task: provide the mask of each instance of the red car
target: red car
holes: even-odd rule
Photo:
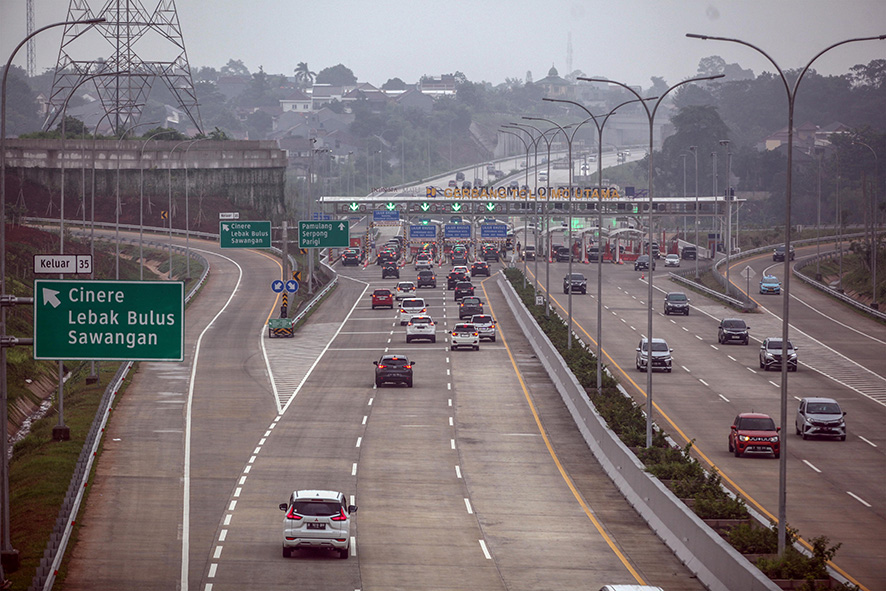
[[[734,419],[729,436],[728,443],[729,451],[734,453],[735,457],[740,457],[745,453],[770,453],[777,459],[780,455],[780,438],[779,434],[780,428],[776,427],[774,420],[766,414],[752,413],[741,413]]]
[[[394,305],[394,298],[392,292],[387,289],[376,289],[372,294],[371,299],[372,310],[378,307],[388,307],[393,309]]]

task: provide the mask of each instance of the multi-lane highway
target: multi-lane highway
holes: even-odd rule
[[[370,308],[369,293],[377,287],[392,287],[376,266],[344,271],[335,290],[292,339],[268,339],[264,321],[279,308],[269,283],[281,275],[277,261],[257,251],[220,251],[215,245],[201,244],[213,268],[210,281],[186,313],[187,358],[182,364],[142,363],[109,425],[67,575],[65,589],[123,588],[224,590],[229,589],[588,589],[612,582],[657,584],[673,590],[701,590],[701,586],[635,514],[597,466],[531,348],[517,328],[500,293],[497,275],[474,282],[498,322],[499,338],[475,351],[448,351],[445,336],[457,316],[452,295],[443,282],[422,292],[439,329],[437,343],[407,343],[392,310]],[[355,515],[349,561],[327,552],[300,551],[292,559],[281,556],[282,514],[277,506],[299,487],[340,490],[360,509]],[[415,361],[415,387],[374,387],[372,362],[384,352],[402,352]]]
[[[789,375],[789,432],[783,434],[788,456],[787,520],[806,540],[823,534],[842,544],[835,561],[839,568],[867,589],[886,588],[886,462],[883,457],[886,440],[882,428],[886,416],[886,328],[843,308],[795,280],[792,284],[791,339],[799,349],[800,369]],[[656,297],[653,336],[665,338],[674,350],[674,373],[655,373],[652,394],[658,411],[657,421],[680,442],[693,440],[696,453],[724,473],[724,480],[748,497],[752,506],[770,517],[777,514],[778,462],[771,458],[755,457],[734,458],[726,449],[729,426],[736,413],[757,411],[779,418],[779,373],[760,370],[758,354],[760,342],[767,336],[781,336],[781,296],[767,295],[751,295],[763,305],[759,314],[744,315],[752,334],[749,346],[718,344],[717,329],[719,319],[739,314],[691,292],[692,310],[688,317],[663,316],[662,303],[665,292],[684,290],[668,279],[663,265],[653,274]],[[635,371],[635,349],[647,326],[647,282],[629,265],[610,265],[603,265],[603,346],[606,361],[639,400],[645,395],[645,374]],[[847,413],[848,441],[802,439],[793,433],[795,404],[803,396],[835,397]],[[591,344],[596,334],[596,290],[592,288],[587,296],[573,294],[573,314],[578,333]],[[770,254],[735,262],[733,277],[748,264],[757,272],[757,282],[764,271],[780,276],[783,263],[773,264]],[[566,272],[566,262],[551,266],[552,286],[557,286]],[[552,288],[552,297],[564,316],[568,306],[565,295]],[[576,266],[589,277],[589,285],[596,285],[596,264]],[[797,258],[814,253],[815,247],[797,249]]]

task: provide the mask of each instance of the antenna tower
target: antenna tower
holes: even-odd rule
[[[26,46],[27,56],[27,74],[29,78],[35,76],[35,65],[36,55],[35,40],[32,36],[27,42]],[[30,35],[35,31],[34,22],[34,8],[33,4],[34,0],[27,0],[26,10],[27,28],[27,34]]]
[[[573,73],[573,54],[572,37],[571,30],[568,34],[567,41],[566,64],[566,68],[567,70],[566,75],[569,76]]]
[[[179,106],[202,134],[202,123],[184,42],[174,0],[159,0],[151,11],[145,7],[146,0],[92,0],[102,8],[93,11],[89,0],[70,0],[66,21],[105,17],[106,22],[90,27],[67,25],[64,29],[49,102],[50,110],[43,127],[48,130],[61,115],[61,110],[67,97],[86,77],[103,72],[121,72],[115,76],[97,77],[93,79],[105,113],[115,113],[115,128],[130,127],[138,121],[154,80],[160,77],[177,100]],[[102,57],[87,59],[84,54],[96,55],[97,39],[108,52]]]

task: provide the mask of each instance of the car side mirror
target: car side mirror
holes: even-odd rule
[[[416,363],[415,359],[414,361],[413,359],[410,363],[411,365],[415,365]]]
[[[752,328],[750,326],[746,326],[745,329],[745,330],[749,330],[748,331]]]
[[[288,504],[286,503],[282,503],[279,505],[279,509],[282,511],[286,511],[288,507]]]
[[[639,347],[635,349],[637,352],[640,352],[641,349]]]
[[[737,431],[737,427],[736,425],[732,425],[730,430]]]
[[[782,427],[776,427],[776,431],[779,432],[780,432],[781,428]]]
[[[374,361],[373,364],[377,366],[378,366],[378,361]]]
[[[673,349],[671,348],[669,348],[669,352],[673,352]]]
[[[358,508],[356,505],[349,505],[348,508],[348,513],[353,513],[357,512]]]
[[[842,414],[844,416],[846,416],[847,412],[848,411],[843,411]]]
[[[797,347],[795,348],[794,349],[795,352],[799,351],[799,347]]]

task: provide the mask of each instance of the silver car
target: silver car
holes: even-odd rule
[[[471,316],[470,323],[476,327],[479,334],[480,340],[485,339],[495,342],[496,340],[496,322],[491,315],[485,314]]]
[[[460,323],[455,325],[450,334],[450,350],[454,351],[458,348],[465,347],[469,347],[476,351],[480,349],[480,341],[479,334],[476,328],[473,324],[465,323]]]
[[[409,343],[414,340],[421,339],[429,339],[432,343],[436,342],[436,324],[430,316],[422,315],[418,316],[413,316],[406,325],[406,342]]]
[[[671,354],[673,350],[670,348],[665,340],[660,338],[652,338],[652,361],[651,366],[653,370],[657,369],[661,369],[669,373],[672,371],[672,358]],[[636,349],[636,368],[640,371],[648,371],[649,365],[649,343],[647,339],[643,338]]]
[[[350,537],[351,515],[357,511],[357,506],[347,504],[343,493],[325,490],[295,490],[291,495],[288,503],[282,503],[278,506],[285,514],[283,526],[283,542],[282,553],[284,557],[290,557],[293,552],[301,548],[327,549],[337,551],[341,559],[347,559],[350,554]]]
[[[413,316],[424,315],[427,313],[427,307],[423,298],[410,298],[401,301],[399,311],[399,321],[401,326],[405,325],[410,321]]]
[[[822,436],[839,437],[840,441],[845,441],[847,431],[844,417],[846,413],[834,399],[818,397],[809,397],[800,400],[795,420],[795,426],[796,434],[801,436],[804,440],[811,436]]]

